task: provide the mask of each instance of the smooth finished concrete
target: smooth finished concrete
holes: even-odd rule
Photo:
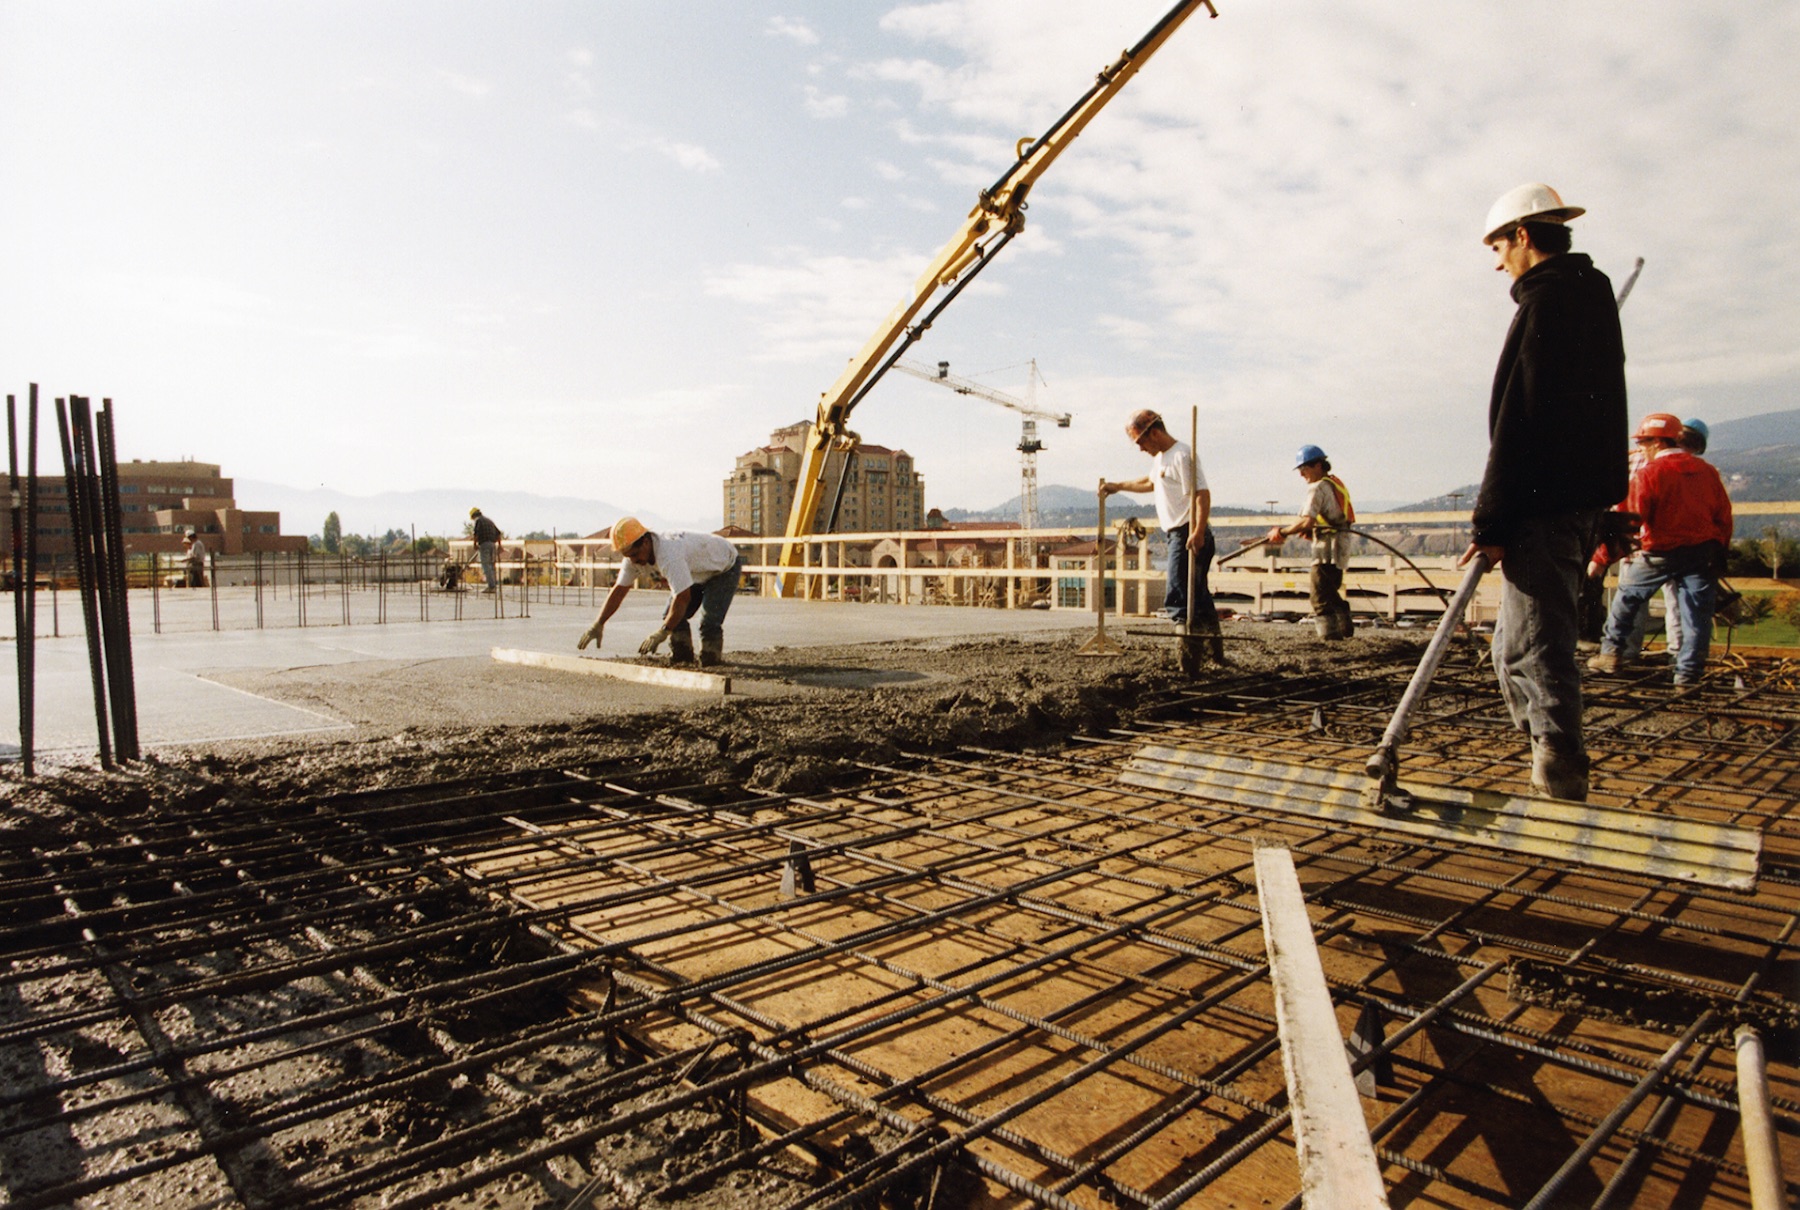
[[[353,624],[342,625],[342,596],[330,588],[308,602],[306,628],[295,626],[297,611],[265,590],[265,619],[275,624],[255,630],[255,602],[249,588],[227,587],[217,592],[221,630],[212,631],[213,597],[209,591],[163,591],[153,606],[147,591],[132,597],[133,664],[141,744],[143,748],[352,731],[356,725],[333,714],[328,700],[317,711],[232,687],[224,680],[253,681],[256,674],[330,666],[336,679],[389,676],[397,663],[487,659],[495,646],[575,654],[575,640],[595,616],[595,608],[577,595],[526,602],[527,617],[516,598],[501,603],[509,616],[495,619],[495,599],[471,592],[462,595],[463,620],[452,620],[454,602],[445,594],[431,594],[431,622],[420,622],[414,595],[390,591],[385,602],[389,623],[376,624],[373,592],[350,593]],[[989,635],[1027,635],[1071,631],[1093,622],[1085,612],[783,601],[745,595],[735,600],[726,623],[726,653]],[[35,650],[35,751],[48,757],[92,755],[97,747],[92,683],[79,612],[65,592],[57,609],[55,638],[47,595],[39,594]],[[600,658],[635,656],[640,641],[658,625],[667,594],[637,589],[609,624]],[[19,704],[12,610],[0,611],[0,654],[7,688],[0,692],[0,760],[18,759]],[[508,674],[524,678],[547,674],[517,667]],[[153,632],[159,614],[163,633]]]

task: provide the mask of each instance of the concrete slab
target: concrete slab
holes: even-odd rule
[[[405,686],[405,671],[440,662],[470,661],[469,669],[442,669],[476,682],[494,647],[576,652],[575,641],[597,612],[596,595],[553,589],[533,600],[433,593],[422,605],[417,593],[313,588],[301,627],[299,601],[264,588],[260,630],[254,589],[228,586],[217,591],[134,592],[132,599],[133,658],[142,745],[150,747],[342,732],[369,720],[339,700],[345,687],[361,682]],[[982,635],[1057,636],[1091,623],[1091,615],[1075,612],[789,601],[746,596],[735,601],[726,624],[726,654],[867,643],[952,640]],[[74,595],[39,594],[36,627],[36,752],[46,755],[91,756],[98,749],[86,646]],[[677,704],[685,695],[622,685],[605,697],[567,687],[568,675],[519,666],[501,666],[522,698],[569,695],[567,714]],[[638,590],[610,622],[601,655],[633,654],[642,637],[656,629],[667,595]],[[0,760],[17,758],[19,715],[12,610],[0,611]],[[478,708],[436,710],[432,701],[420,700],[418,722],[507,721],[506,713],[486,714]],[[282,699],[258,690],[283,688]],[[305,679],[304,691],[286,690]]]

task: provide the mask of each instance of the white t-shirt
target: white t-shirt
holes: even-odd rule
[[[621,575],[622,582],[635,585],[650,575],[651,569],[659,572],[667,582],[672,595],[676,595],[729,569],[738,559],[736,548],[727,540],[714,534],[674,531],[651,534],[652,562],[647,566],[628,562]]]
[[[1155,506],[1159,522],[1165,532],[1188,523],[1193,494],[1208,487],[1202,468],[1186,442],[1176,441],[1170,448],[1152,456],[1151,479]]]

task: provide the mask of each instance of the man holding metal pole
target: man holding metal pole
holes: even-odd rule
[[[1533,788],[1550,796],[1581,801],[1588,795],[1588,762],[1582,735],[1580,670],[1577,657],[1579,583],[1594,542],[1599,513],[1626,495],[1628,431],[1623,342],[1612,285],[1585,254],[1571,252],[1568,222],[1583,213],[1546,185],[1533,183],[1508,191],[1490,208],[1483,242],[1495,252],[1495,268],[1513,279],[1511,294],[1518,305],[1496,369],[1489,410],[1490,452],[1472,518],[1472,539],[1460,563],[1483,556],[1505,580],[1492,648],[1497,678],[1515,725],[1531,736]]]
[[[1102,481],[1098,488],[1103,497],[1120,492],[1152,493],[1158,518],[1168,541],[1167,576],[1162,616],[1174,622],[1190,621],[1197,633],[1219,634],[1218,616],[1206,581],[1216,550],[1210,522],[1211,494],[1198,459],[1190,446],[1172,437],[1158,412],[1147,409],[1137,412],[1126,425],[1126,435],[1152,459],[1151,473],[1133,481]],[[1190,559],[1192,563],[1192,612],[1189,599]]]

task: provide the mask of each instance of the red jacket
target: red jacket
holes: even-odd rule
[[[1641,517],[1640,545],[1652,554],[1713,541],[1729,546],[1733,530],[1732,508],[1718,472],[1707,462],[1678,447],[1663,450],[1633,474],[1624,509]]]

